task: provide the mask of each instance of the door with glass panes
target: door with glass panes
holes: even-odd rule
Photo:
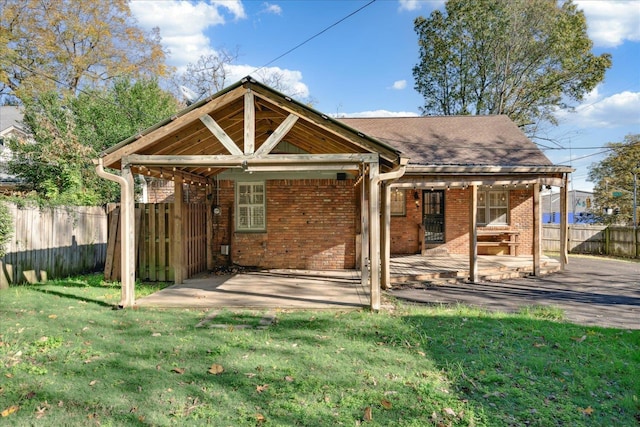
[[[423,224],[425,232],[424,240],[426,244],[433,243],[440,243],[444,242],[445,219],[444,212],[444,191],[440,190],[423,190]]]

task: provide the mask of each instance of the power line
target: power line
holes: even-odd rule
[[[349,18],[358,13],[372,4],[378,0],[371,0],[366,4],[337,21],[300,43],[255,70],[251,74],[255,73],[263,69],[306,44]]]

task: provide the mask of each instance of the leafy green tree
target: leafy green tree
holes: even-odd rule
[[[592,208],[593,212],[600,216],[605,223],[627,223],[632,224],[633,212],[633,188],[634,172],[637,179],[640,179],[640,133],[625,136],[624,142],[613,142],[606,145],[611,151],[602,161],[592,164],[589,168],[589,180],[594,182],[594,203]],[[611,215],[604,214],[604,208],[609,208],[613,211]]]
[[[20,177],[33,188],[39,197],[53,204],[80,205],[97,205],[117,200],[119,193],[118,185],[97,176],[92,161],[100,151],[174,114],[178,108],[177,100],[159,88],[157,81],[144,79],[134,82],[119,79],[110,89],[96,89],[83,92],[79,97],[61,97],[55,92],[48,92],[26,102],[24,121],[33,135],[34,142],[12,142],[10,146],[15,155],[9,166],[9,170]]]
[[[108,84],[114,77],[126,75],[137,77],[167,74],[168,70],[157,29],[150,34],[145,32],[136,25],[127,0],[0,0],[0,94],[14,96],[22,100],[50,90],[75,92],[80,88],[92,87]]]
[[[413,68],[415,88],[424,98],[422,113],[450,115],[463,114],[506,114],[519,125],[526,125],[542,119],[555,123],[552,113],[553,109],[568,102],[580,100],[604,78],[605,71],[611,66],[611,57],[608,53],[597,56],[591,52],[592,43],[587,34],[584,14],[569,0],[560,3],[556,0],[447,0],[445,13],[435,10],[428,18],[418,17],[413,24],[419,39],[420,62]]]

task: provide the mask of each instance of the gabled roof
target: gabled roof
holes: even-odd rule
[[[434,116],[391,118],[340,118],[342,122],[397,148],[406,156],[410,158],[408,167],[434,165],[479,166],[549,166],[553,164],[542,152],[507,116],[500,115],[492,116]]]
[[[235,156],[276,153],[285,154],[276,147],[266,150],[257,151],[275,134],[284,134],[281,146],[297,148],[298,152],[314,155],[362,154],[379,156],[381,167],[388,169],[398,164],[400,160],[400,152],[395,147],[370,137],[279,92],[250,78],[245,78],[215,95],[190,106],[176,115],[104,151],[101,156],[105,167],[120,168],[122,158],[129,155],[184,156]],[[222,171],[223,167],[198,167],[181,167],[179,172],[208,178]],[[163,172],[157,168],[151,173],[158,176]],[[249,143],[254,145],[246,147],[247,134]]]
[[[13,106],[0,106],[0,137],[13,132],[17,132],[25,136],[27,132],[22,122],[23,118],[23,113],[21,107]]]

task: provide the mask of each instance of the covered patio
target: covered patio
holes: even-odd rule
[[[289,270],[276,269],[255,271],[229,275],[203,274],[186,280],[180,284],[176,284],[136,301],[137,306],[162,307],[241,309],[347,309],[367,307],[370,302],[369,286],[363,286],[359,270],[325,271]],[[464,280],[469,276],[468,257],[459,255],[425,257],[421,255],[391,257],[390,261],[391,279],[392,284],[427,281]],[[503,279],[531,273],[532,256],[509,257],[503,256],[478,256],[479,274],[482,279]],[[541,263],[545,272],[556,271],[561,267],[559,261],[544,256]]]

